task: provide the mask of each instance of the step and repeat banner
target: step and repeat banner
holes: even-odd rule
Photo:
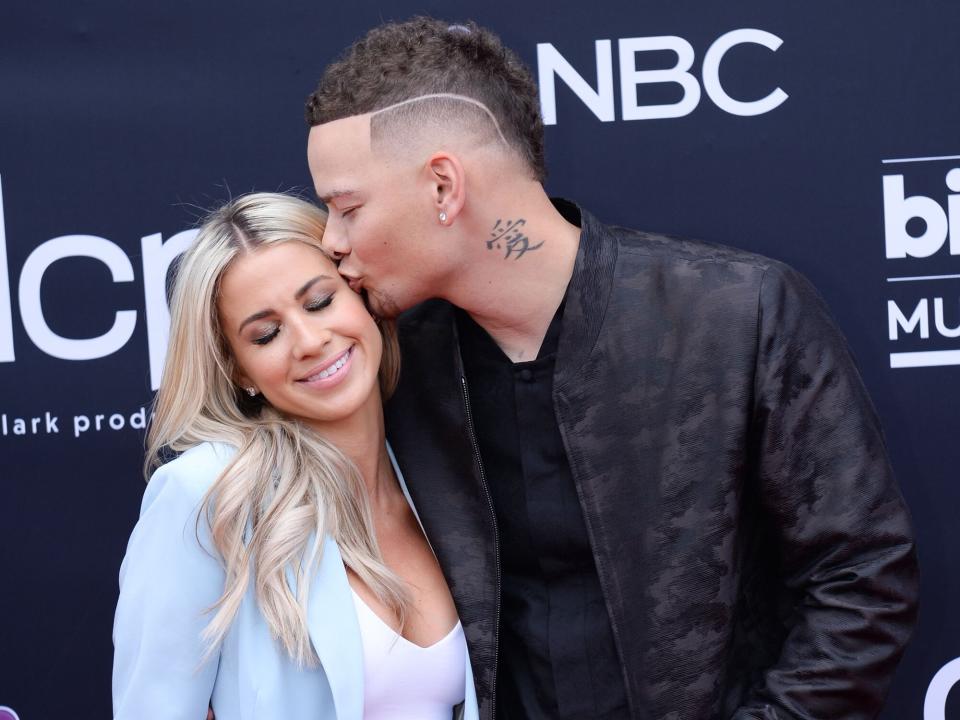
[[[110,714],[111,629],[120,560],[139,509],[144,430],[163,364],[168,318],[164,289],[170,264],[187,245],[204,210],[241,191],[309,189],[303,104],[326,63],[369,26],[418,13],[488,25],[522,55],[538,80],[546,129],[550,193],[575,199],[606,222],[707,239],[786,260],[809,276],[822,292],[851,344],[884,424],[892,459],[915,520],[923,572],[922,618],[891,690],[885,720],[960,718],[960,482],[960,53],[960,4],[947,0],[823,2],[600,2],[565,5],[545,1],[471,3],[169,2],[107,3],[52,0],[4,4],[0,19],[0,719],[107,718]]]

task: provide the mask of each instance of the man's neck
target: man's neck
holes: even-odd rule
[[[447,299],[463,309],[486,331],[513,362],[532,360],[536,357],[555,313],[563,299],[573,270],[579,244],[580,230],[561,216],[538,184],[539,192],[530,192],[523,203],[504,203],[502,209],[493,208],[475,222],[476,232],[486,231],[482,248],[458,281]]]

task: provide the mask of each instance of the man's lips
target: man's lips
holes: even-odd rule
[[[361,278],[346,278],[348,286],[355,292],[359,294],[363,288],[363,282]]]
[[[325,363],[317,366],[309,371],[306,375],[300,378],[297,382],[312,383],[336,377],[341,373],[343,369],[349,362],[352,357],[354,346],[352,346],[335,356]]]

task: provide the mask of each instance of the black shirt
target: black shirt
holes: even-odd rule
[[[536,360],[512,364],[492,339],[468,314],[458,310],[457,324],[476,434],[495,511],[500,541],[502,590],[496,712],[498,720],[546,718],[603,720],[628,717],[624,685],[585,523],[554,413],[552,397],[554,364],[564,310],[562,304],[552,321]]]

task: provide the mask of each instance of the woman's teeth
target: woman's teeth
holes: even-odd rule
[[[313,381],[319,379],[325,379],[337,373],[346,363],[352,352],[352,348],[338,360],[333,365],[317,374],[308,378],[308,381]]]

